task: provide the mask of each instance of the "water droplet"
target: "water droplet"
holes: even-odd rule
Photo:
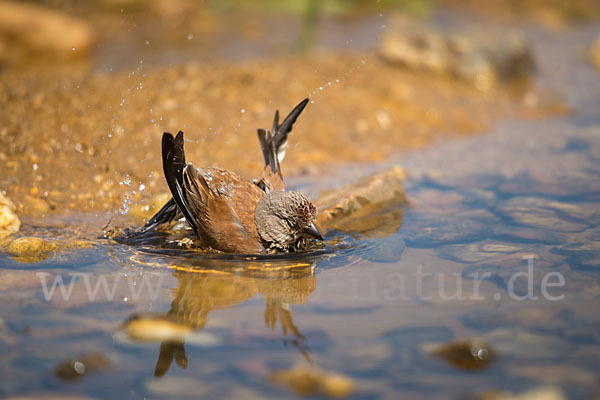
[[[146,40],[144,44],[146,45],[150,45],[150,41],[147,40],[147,42]]]
[[[315,103],[314,100],[311,100],[310,103],[313,104]]]
[[[319,90],[323,90],[323,87],[321,86],[320,85]]]
[[[143,192],[145,190],[145,186],[144,184],[140,184],[139,187],[139,191]]]
[[[123,181],[124,184],[129,186],[131,183],[131,179],[129,175],[127,174],[126,174]]]
[[[123,195],[123,200],[119,209],[119,211],[122,215],[126,215],[130,210],[129,206],[130,202],[130,200],[128,196],[127,195]]]
[[[73,368],[76,373],[82,375],[85,373],[85,365],[81,362],[79,361],[75,361],[73,365]]]
[[[330,82],[328,82],[327,85],[330,86],[333,84]]]
[[[108,138],[112,138],[112,132],[108,132],[108,136],[107,134]]]
[[[125,99],[124,97],[121,99],[120,106],[123,106],[125,102]]]
[[[73,52],[77,50],[76,49],[75,47],[72,47],[72,50]]]
[[[190,40],[194,39],[193,38],[193,33],[192,35],[191,33],[187,35],[187,39]]]
[[[246,111],[243,107],[240,112],[241,112],[243,115]]]
[[[33,170],[36,171],[38,170],[38,165],[39,164],[35,163],[32,165]]]
[[[336,79],[335,82],[338,83],[340,82],[339,79]]]

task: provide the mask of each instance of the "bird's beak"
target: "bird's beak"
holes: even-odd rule
[[[308,227],[303,230],[303,233],[308,237],[314,238],[322,241],[324,240],[321,234],[314,223],[311,223]]]

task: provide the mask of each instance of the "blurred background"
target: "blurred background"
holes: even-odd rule
[[[280,1],[105,0],[101,1],[0,1],[0,71],[1,97],[0,160],[5,166],[0,183],[23,210],[110,209],[121,203],[123,187],[113,187],[127,175],[137,183],[166,190],[160,176],[158,144],[162,130],[183,131],[198,145],[190,146],[191,158],[207,165],[220,165],[252,177],[260,173],[261,161],[253,133],[256,128],[269,126],[275,108],[285,112],[304,97],[311,96],[312,104],[298,123],[303,135],[294,142],[285,167],[290,175],[317,173],[322,166],[352,162],[378,162],[405,149],[424,147],[435,137],[464,136],[485,130],[495,118],[516,115],[531,117],[567,113],[568,106],[556,96],[555,86],[532,83],[539,58],[521,31],[548,31],[552,37],[573,27],[594,24],[600,12],[600,4],[591,0],[472,1],[446,0],[314,0]]]

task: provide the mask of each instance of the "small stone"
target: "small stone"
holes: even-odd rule
[[[12,201],[0,193],[0,240],[10,235],[18,232],[20,228],[20,221],[15,211],[15,206]]]
[[[122,329],[132,340],[143,342],[158,342],[167,341],[182,342],[187,334],[192,333],[192,328],[188,325],[176,322],[162,316],[141,316],[135,315],[128,320],[124,325]]]
[[[488,367],[495,357],[495,353],[490,346],[478,340],[463,340],[461,341],[455,341],[442,345],[426,346],[431,354],[443,358],[450,364],[457,368],[472,371],[482,370]]]
[[[336,373],[325,371],[319,369],[298,365],[286,370],[275,372],[270,375],[270,379],[274,382],[288,386],[291,390],[300,395],[309,396],[324,395],[330,398],[339,398],[347,396],[355,390],[355,384],[349,377]]]
[[[513,394],[501,392],[495,392],[485,393],[477,397],[478,400],[567,400],[567,398],[561,389],[553,386],[549,386],[545,387],[541,387],[528,390],[517,394]]]
[[[93,352],[74,359],[67,359],[62,361],[55,367],[54,372],[56,377],[63,381],[77,381],[87,375],[108,369],[111,365],[110,361],[100,354]]]
[[[26,263],[34,263],[48,258],[51,254],[59,249],[58,245],[45,239],[34,237],[21,237],[10,242],[6,248],[6,252],[11,255],[12,255],[15,261]]]
[[[360,233],[366,236],[382,237],[391,235],[397,231],[402,223],[403,212],[400,207],[407,204],[403,186],[405,175],[404,171],[399,167],[394,167],[388,170],[370,176],[320,197],[316,202],[319,212],[317,223],[322,233],[335,229],[342,231]]]

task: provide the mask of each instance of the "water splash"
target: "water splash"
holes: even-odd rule
[[[119,209],[119,211],[122,215],[126,215],[130,210],[129,206],[131,202],[131,201],[128,195],[126,194],[123,195],[123,200]]]

